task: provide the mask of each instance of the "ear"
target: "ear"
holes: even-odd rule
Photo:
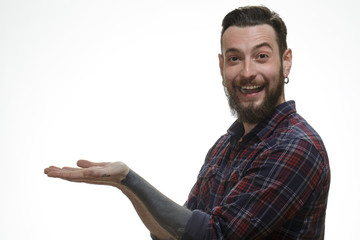
[[[218,56],[219,61],[219,65],[221,76],[223,76],[223,72],[224,60],[222,54],[219,53]]]
[[[292,63],[292,51],[290,48],[286,50],[283,55],[282,60],[283,71],[284,77],[287,77],[289,74],[291,69]]]

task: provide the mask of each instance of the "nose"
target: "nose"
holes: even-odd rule
[[[256,71],[255,64],[250,60],[252,59],[247,59],[243,61],[243,65],[240,71],[240,76],[242,79],[253,80],[256,76]]]

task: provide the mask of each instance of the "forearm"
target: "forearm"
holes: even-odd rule
[[[166,230],[169,234],[176,239],[180,239],[183,235],[186,224],[190,218],[192,213],[191,211],[179,205],[168,198],[160,192],[132,170],[130,170],[126,177],[121,183],[132,193],[128,193],[129,195],[134,194],[133,198],[134,202],[132,201],[137,211],[141,213],[143,218],[150,220],[149,222],[151,223],[152,219],[156,221],[152,223],[153,228],[158,223],[158,230]],[[145,214],[151,214],[151,218]],[[159,231],[162,232],[164,235],[164,231]]]
[[[144,224],[148,229],[151,233],[153,235],[157,237],[158,239],[163,240],[167,240],[171,238],[171,235],[162,227],[160,225],[154,218],[137,196],[129,189],[126,187],[122,186],[121,188],[120,186],[121,191],[127,196],[133,205],[138,215]]]

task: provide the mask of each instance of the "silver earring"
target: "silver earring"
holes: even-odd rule
[[[289,79],[288,75],[285,79],[284,83],[287,84],[289,83]]]

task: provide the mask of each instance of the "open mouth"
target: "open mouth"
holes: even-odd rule
[[[250,94],[257,93],[263,90],[264,88],[264,86],[256,85],[251,85],[247,86],[243,86],[238,88],[239,89],[241,93],[246,94]]]

